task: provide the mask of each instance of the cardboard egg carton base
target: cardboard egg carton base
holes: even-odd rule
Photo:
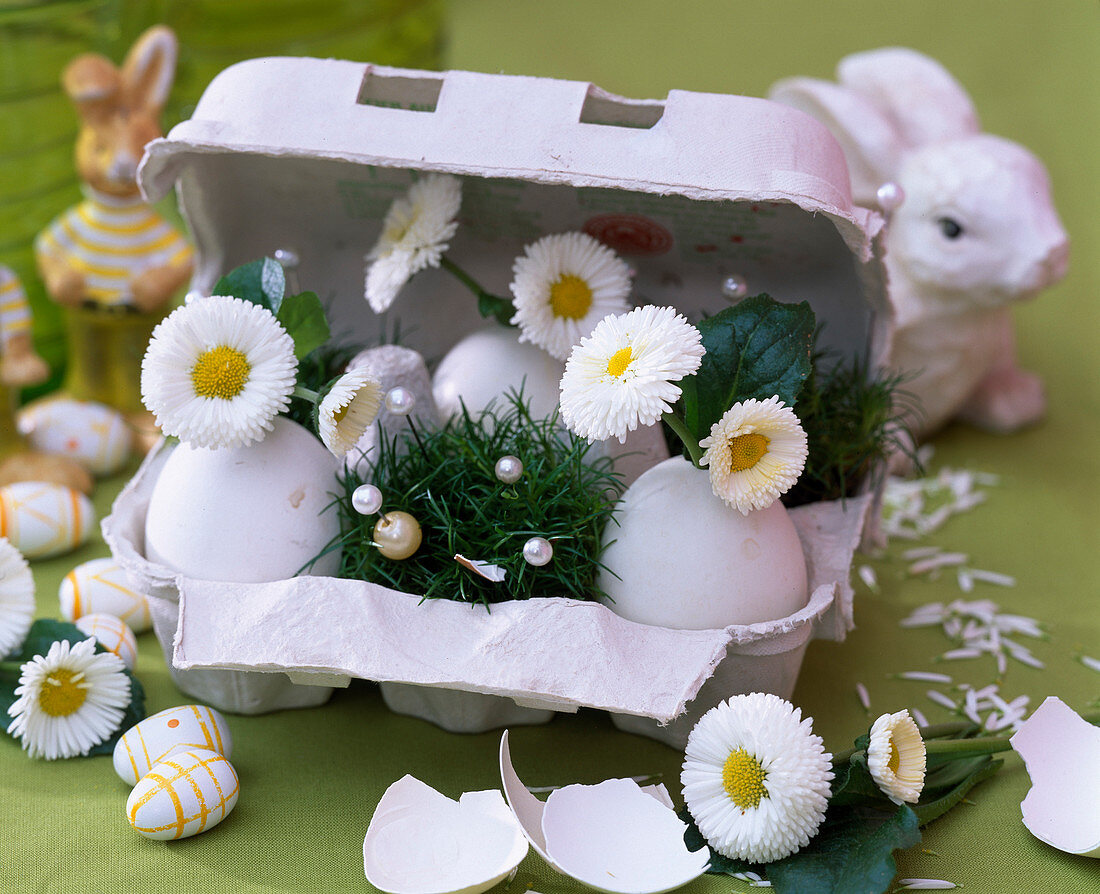
[[[403,345],[434,361],[484,324],[467,290],[440,270],[426,270],[408,283],[386,315],[373,315],[363,298],[364,256],[377,239],[389,204],[426,171],[448,173],[462,180],[461,222],[447,255],[494,294],[507,295],[513,259],[534,239],[553,232],[586,231],[620,253],[632,268],[636,303],[674,306],[693,320],[728,306],[721,287],[731,276],[783,302],[808,301],[823,326],[820,347],[875,368],[887,353],[894,320],[886,298],[881,215],[853,204],[844,153],[825,127],[802,112],[761,99],[673,90],[662,100],[625,100],[588,83],[457,71],[425,72],[335,60],[276,58],[243,62],[222,72],[208,87],[191,118],[149,145],[138,178],[153,201],[175,189],[197,250],[193,288],[205,294],[231,268],[286,248],[299,257],[298,281],[324,299],[334,329],[358,344],[380,344],[400,320]],[[811,598],[804,610],[772,623],[705,631],[675,631],[626,622],[602,605],[547,598],[485,608],[398,593],[364,582],[311,578],[242,585],[181,578],[143,559],[144,512],[164,447],[123,493],[104,529],[116,558],[154,595],[158,634],[184,690],[233,712],[272,710],[323,701],[333,683],[355,676],[382,681],[388,702],[451,729],[476,730],[515,720],[498,712],[572,710],[583,704],[650,721],[653,733],[673,736],[669,721],[705,700],[695,696],[709,679],[707,701],[753,688],[789,696],[809,637],[842,639],[852,624],[850,565],[870,497],[792,511],[810,567]],[[313,688],[292,685],[290,679],[326,684]]]
[[[609,710],[624,727],[679,746],[698,715],[721,700],[741,692],[764,691],[790,697],[807,643],[814,635],[841,640],[851,625],[853,593],[846,579],[866,518],[870,496],[803,506],[790,511],[807,561],[810,599],[801,611],[771,622],[709,630],[677,630],[627,621],[602,604],[562,598],[541,598],[483,606],[438,599],[429,601],[364,581],[306,576],[265,583],[236,583],[190,579],[146,559],[143,552],[145,516],[159,471],[173,447],[163,443],[146,460],[118,497],[102,529],[108,545],[137,588],[149,594],[155,628],[178,687],[196,699],[230,713],[256,713],[321,704],[351,677],[381,681],[385,700],[396,711],[423,717],[455,732],[478,732],[506,725],[543,722],[555,711],[575,711],[581,706]]]

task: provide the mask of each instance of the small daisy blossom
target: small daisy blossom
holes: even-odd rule
[[[870,743],[867,750],[867,762],[872,777],[878,787],[896,804],[918,802],[924,784],[926,767],[926,747],[917,725],[906,709],[893,714],[884,714],[875,721],[870,731]]]
[[[605,317],[571,352],[560,384],[562,420],[571,431],[590,440],[605,440],[615,436],[622,443],[628,432],[655,423],[680,397],[681,389],[673,383],[697,371],[704,352],[699,331],[671,307],[646,306],[621,315]]]
[[[288,406],[295,382],[297,364],[293,340],[268,309],[235,297],[214,296],[196,300],[175,310],[155,328],[142,363],[141,386],[143,400],[164,433],[197,447],[212,448],[244,446],[263,439],[273,427],[273,419]]]
[[[66,641],[53,642],[46,656],[37,655],[22,666],[15,701],[7,711],[13,718],[7,730],[9,734],[22,740],[22,745],[31,757],[42,757],[49,760],[87,754],[95,746],[105,741],[118,730],[130,700],[130,682],[121,659],[110,652],[96,653],[96,641],[91,638],[72,645]]]
[[[765,509],[795,484],[802,472],[808,454],[807,437],[796,415],[776,395],[763,401],[752,399],[734,404],[711,429],[710,435],[699,443],[705,450],[700,462],[709,468],[712,491],[731,507],[746,515],[751,511]]]
[[[343,457],[352,449],[376,418],[381,407],[383,396],[382,383],[366,369],[360,368],[347,371],[335,382],[321,401],[318,410],[318,432],[324,445],[337,457]]]
[[[513,266],[514,278],[510,286],[516,311],[510,322],[521,329],[520,341],[534,343],[559,360],[564,360],[582,337],[589,335],[597,324],[608,315],[627,311],[630,307],[626,300],[631,288],[630,268],[610,249],[582,231],[548,235],[525,247],[525,253],[516,259]]]
[[[413,183],[406,194],[393,202],[384,220],[380,237],[366,257],[368,264],[365,282],[365,296],[375,313],[381,313],[389,308],[409,278],[427,267],[438,267],[458,226],[456,218],[461,204],[461,182],[456,176],[432,173]]]
[[[784,858],[808,844],[824,818],[832,781],[831,755],[824,751],[821,737],[812,734],[812,719],[802,720],[800,710],[773,694],[754,693],[732,697],[704,714],[689,735],[681,777],[685,802],[699,829],[713,849],[730,858],[763,864]]]
[[[22,644],[31,626],[35,609],[35,588],[33,576],[28,564],[18,549],[5,538],[0,538],[0,659],[12,653]]]

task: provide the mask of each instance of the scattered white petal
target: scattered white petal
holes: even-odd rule
[[[1024,824],[1033,835],[1054,847],[1072,854],[1100,857],[1100,812],[1095,808],[1100,801],[1100,729],[1088,723],[1057,698],[1048,697],[1011,738],[1011,745],[1023,758],[1033,786],[1020,805]]]
[[[910,712],[918,726],[923,728],[930,725],[926,716],[917,708],[909,708]]]
[[[856,689],[857,695],[863,707],[866,711],[870,711],[871,707],[869,692],[864,684],[857,682],[856,685]]]
[[[947,684],[952,684],[953,678],[949,675],[931,672],[910,671],[892,675],[897,678],[906,680],[932,682]]]
[[[909,566],[908,571],[911,575],[920,575],[946,567],[963,565],[969,558],[965,553],[941,553],[915,562]]]
[[[1004,587],[1012,587],[1016,586],[1016,579],[1012,576],[995,572],[976,569],[970,569],[969,574],[975,580],[984,582]]]
[[[1084,655],[1080,655],[1076,658],[1083,666],[1097,672],[1100,672],[1100,660]]]
[[[861,565],[858,569],[858,575],[867,587],[873,592],[879,592],[879,587],[877,577],[873,567],[866,565]]]
[[[977,658],[984,654],[983,650],[969,647],[950,650],[939,656],[940,660],[955,660]]]
[[[507,570],[497,565],[480,560],[472,560],[465,557],[460,554],[455,554],[454,560],[464,567],[483,578],[490,581],[498,583],[505,581]]]
[[[958,886],[954,883],[944,880],[912,878],[898,879],[898,883],[904,890],[945,890],[956,889]]]
[[[930,690],[926,692],[926,697],[930,700],[950,710],[954,711],[958,709],[958,704],[945,695],[935,690]]]

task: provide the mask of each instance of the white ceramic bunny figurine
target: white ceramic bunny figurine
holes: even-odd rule
[[[1017,367],[1009,303],[1030,298],[1065,275],[1069,241],[1053,206],[1048,176],[1040,160],[1017,144],[982,132],[969,95],[939,63],[911,49],[888,48],[847,56],[837,67],[837,84],[809,78],[792,78],[773,85],[771,98],[814,115],[829,127],[844,149],[849,164],[854,201],[869,208],[878,205],[889,214],[886,261],[898,325],[891,357],[892,367],[911,376],[901,387],[919,399],[921,409],[907,419],[916,438],[926,437],[954,417],[991,430],[1011,431],[1041,419],[1046,403],[1040,378]],[[904,195],[899,206],[889,200]]]

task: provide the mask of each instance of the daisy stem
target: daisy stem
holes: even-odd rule
[[[316,391],[307,388],[301,385],[295,385],[293,392],[293,396],[302,398],[316,404],[320,402],[321,395]]]
[[[21,665],[19,662],[11,661],[0,661],[0,676],[12,676],[17,677],[21,675]]]
[[[702,455],[698,442],[688,429],[685,422],[673,412],[662,413],[662,419],[681,440],[688,452],[692,462],[697,468],[703,468],[700,463]]]
[[[508,326],[512,325],[509,321],[513,309],[510,302],[487,291],[464,270],[447,256],[441,256],[440,261],[440,266],[449,272],[472,292],[478,300],[478,309],[483,317],[493,316],[501,323]]]

